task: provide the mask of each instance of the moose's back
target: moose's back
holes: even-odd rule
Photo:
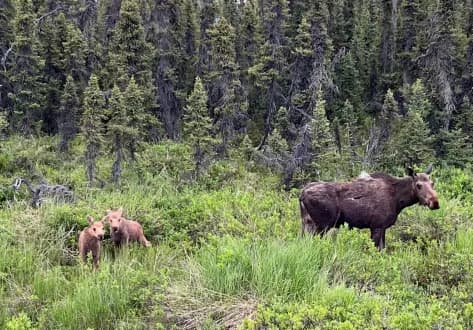
[[[393,213],[391,217],[380,217],[389,221],[394,221],[396,216],[396,202],[394,199],[392,185],[381,178],[363,178],[350,182],[316,182],[310,183],[303,188],[300,199],[310,217],[316,224],[319,230],[325,230],[331,227],[338,227],[346,221],[350,227],[365,228],[370,228],[377,224],[372,221],[378,221],[380,213]]]

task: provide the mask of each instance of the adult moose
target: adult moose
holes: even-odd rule
[[[385,231],[395,223],[399,214],[404,208],[417,203],[424,205],[433,210],[440,208],[437,194],[433,188],[433,184],[429,176],[432,170],[431,164],[424,173],[416,174],[412,168],[407,168],[408,177],[398,178],[382,173],[376,173],[362,177],[350,182],[315,182],[307,184],[302,190],[300,197],[300,207],[302,219],[302,235],[306,232],[323,235],[329,228],[338,227],[346,222],[350,228],[369,228],[371,232],[371,237],[375,244],[381,251],[385,246]]]

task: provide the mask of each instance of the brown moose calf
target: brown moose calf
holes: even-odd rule
[[[110,226],[110,233],[111,239],[117,246],[126,245],[131,241],[136,241],[147,247],[151,247],[151,244],[144,235],[142,227],[137,221],[128,220],[123,217],[123,211],[121,207],[117,211],[107,210],[107,215],[105,216],[106,222],[108,222]]]
[[[82,259],[85,264],[87,261],[87,256],[90,251],[92,253],[93,263],[93,267],[97,270],[99,266],[100,248],[100,242],[104,237],[104,223],[101,221],[96,221],[89,215],[87,219],[90,225],[81,232],[79,238],[79,252]]]

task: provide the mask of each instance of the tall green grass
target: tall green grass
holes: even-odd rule
[[[119,186],[108,185],[103,189],[87,186],[82,161],[83,145],[79,138],[73,142],[71,155],[58,162],[54,146],[57,141],[47,137],[34,140],[14,137],[0,146],[0,328],[13,329],[196,329],[242,328],[247,329],[367,329],[449,329],[473,327],[473,239],[471,169],[438,168],[434,173],[442,209],[433,212],[418,205],[404,210],[396,224],[387,231],[387,249],[380,253],[374,248],[367,230],[336,229],[324,237],[299,237],[300,217],[297,205],[297,189],[290,192],[281,190],[278,176],[245,164],[240,159],[216,161],[199,181],[191,181],[187,175],[192,166],[186,145],[166,141],[158,145],[148,146],[139,154],[135,167],[124,166],[123,184]],[[104,241],[100,272],[93,272],[90,263],[84,266],[78,261],[77,240],[79,231],[87,225],[85,218],[88,213],[99,219],[106,209],[123,206],[127,216],[140,221],[153,246],[150,250],[135,246],[117,251],[108,241]],[[46,203],[38,210],[29,208],[27,191],[10,192],[13,177],[33,175],[32,170],[41,173],[51,183],[70,184],[80,198],[75,204]],[[99,177],[107,178],[112,162],[108,157],[101,157],[98,163]]]

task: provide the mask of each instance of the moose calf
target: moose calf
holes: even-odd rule
[[[79,252],[82,259],[85,264],[87,261],[87,256],[89,252],[92,252],[93,262],[93,267],[97,270],[99,266],[100,248],[100,242],[104,237],[104,225],[103,221],[95,221],[90,214],[87,218],[90,225],[81,232],[79,238]]]
[[[131,241],[137,241],[148,248],[152,244],[148,241],[144,235],[142,227],[138,222],[132,220],[128,220],[123,217],[123,209],[119,208],[117,211],[107,210],[107,214],[104,219],[109,223],[110,227],[110,233],[111,239],[117,246],[121,246],[123,244],[127,244]]]

